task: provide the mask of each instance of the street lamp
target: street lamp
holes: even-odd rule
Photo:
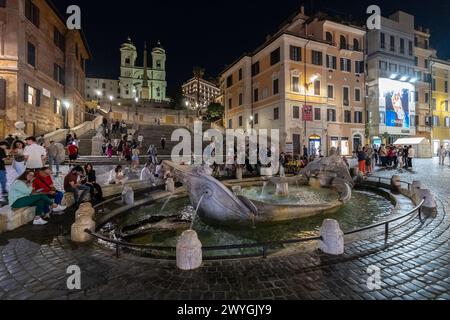
[[[63,103],[64,109],[65,107],[64,118],[64,126],[67,130],[68,126],[68,111],[70,107],[70,103],[68,101],[64,101]]]
[[[98,99],[100,100],[102,96],[102,92],[100,90],[96,90],[96,94]]]
[[[112,95],[109,96],[110,104],[110,108],[109,112],[112,113],[112,103],[113,99],[114,99]]]

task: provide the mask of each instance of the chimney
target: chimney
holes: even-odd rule
[[[301,5],[300,13],[303,15],[305,15],[305,9],[304,5]]]
[[[428,27],[426,30],[427,35],[428,34],[430,34],[430,29]]]

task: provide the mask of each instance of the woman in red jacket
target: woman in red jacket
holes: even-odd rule
[[[49,168],[43,168],[36,172],[35,178],[33,182],[33,191],[40,194],[46,194],[49,198],[54,199],[54,203],[59,205],[51,211],[55,214],[62,214],[67,207],[61,205],[62,201],[64,197],[64,193],[57,190],[54,185],[52,178],[52,170]],[[45,213],[50,213],[50,208],[46,208]]]

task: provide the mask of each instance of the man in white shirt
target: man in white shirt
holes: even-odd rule
[[[31,169],[33,170],[43,168],[44,166],[46,155],[46,151],[44,147],[38,145],[35,137],[29,137],[25,140],[27,145],[26,147],[25,147],[23,155],[24,155],[26,163],[26,167],[27,169]]]

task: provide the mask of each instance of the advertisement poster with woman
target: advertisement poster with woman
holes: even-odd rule
[[[410,116],[415,112],[411,108],[410,98],[411,94],[414,89],[410,84],[404,82],[388,80],[389,82],[380,86],[381,99],[384,99],[380,102],[384,105],[386,112],[386,126],[404,129],[410,129]]]

